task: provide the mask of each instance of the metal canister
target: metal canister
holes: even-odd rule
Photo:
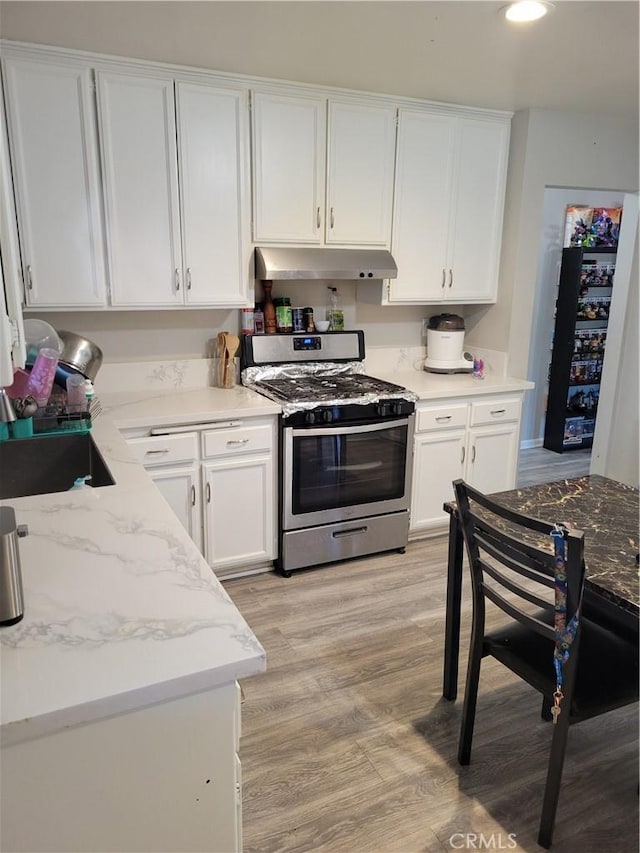
[[[13,625],[22,619],[24,612],[23,591],[18,543],[18,539],[28,534],[27,525],[17,525],[13,507],[0,507],[0,625]]]
[[[293,329],[294,332],[302,332],[306,331],[305,321],[304,317],[304,313],[305,309],[301,307],[292,307]]]
[[[251,334],[254,330],[254,308],[241,308],[241,316],[242,320],[241,325],[242,334]]]
[[[314,312],[312,307],[305,307],[303,310],[304,331],[311,333],[315,331]]]

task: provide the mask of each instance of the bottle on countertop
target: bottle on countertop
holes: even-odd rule
[[[340,331],[344,330],[344,314],[341,307],[339,294],[336,287],[329,286],[329,290],[331,291],[329,299],[329,306],[327,310],[326,319],[330,322],[329,331]]]

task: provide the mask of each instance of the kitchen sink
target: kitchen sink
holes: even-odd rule
[[[6,499],[68,491],[78,477],[92,476],[88,484],[94,488],[115,484],[114,480],[90,434],[85,432],[66,435],[44,436],[0,442],[0,499]]]

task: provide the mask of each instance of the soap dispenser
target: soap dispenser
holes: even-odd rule
[[[13,507],[0,507],[0,626],[7,626],[15,624],[24,617],[23,589],[18,544],[18,539],[28,535],[28,529],[26,525],[17,525]]]

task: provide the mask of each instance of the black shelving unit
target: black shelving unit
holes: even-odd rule
[[[559,453],[592,446],[604,358],[617,248],[605,247],[583,248],[563,248],[556,311],[555,326],[549,376],[549,387],[543,447]]]

